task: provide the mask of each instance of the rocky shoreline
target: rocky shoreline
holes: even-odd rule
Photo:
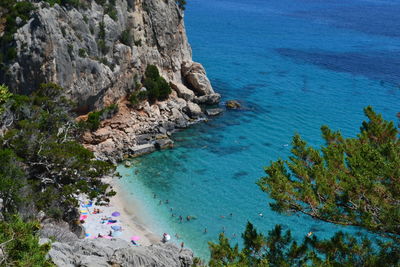
[[[185,128],[194,123],[207,119],[207,116],[215,116],[223,111],[219,108],[207,108],[207,107],[219,105],[220,95],[214,92],[203,68],[199,63],[192,63],[192,68],[183,68],[183,76],[193,90],[181,83],[171,82],[173,91],[167,100],[150,105],[147,101],[143,101],[138,107],[133,108],[126,98],[121,99],[118,103],[118,111],[112,118],[101,121],[101,127],[93,132],[85,132],[82,137],[83,145],[88,149],[94,152],[95,156],[99,159],[109,161],[115,164],[129,157],[135,157],[161,149],[169,148],[173,147],[173,142],[170,138],[171,134],[176,130]]]

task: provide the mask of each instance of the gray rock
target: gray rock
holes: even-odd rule
[[[191,118],[198,118],[202,116],[203,116],[203,114],[201,110],[200,106],[192,102],[187,102],[187,106],[184,108],[184,112],[188,114]]]
[[[5,83],[20,93],[28,93],[44,82],[54,82],[60,84],[65,90],[67,96],[78,103],[82,110],[90,110],[108,105],[125,96],[134,85],[135,76],[141,77],[148,64],[154,64],[159,67],[163,75],[172,81],[182,82],[181,66],[183,62],[191,62],[191,50],[187,40],[182,13],[174,1],[144,0],[138,0],[129,4],[127,0],[117,0],[116,6],[117,14],[117,21],[113,20],[104,12],[104,8],[91,1],[87,9],[68,8],[58,5],[51,6],[42,2],[34,3],[37,8],[28,22],[20,27],[15,35],[16,49],[17,55],[13,62],[8,63],[9,72],[0,72],[0,84]],[[127,46],[120,43],[120,36],[128,27],[136,41],[141,40],[141,46],[133,45]],[[99,40],[100,22],[104,22],[105,35],[104,42],[107,49],[101,49]],[[88,55],[84,58],[79,55],[83,49]]]
[[[90,240],[86,239],[78,241],[67,243],[56,242],[52,244],[52,248],[49,252],[49,256],[54,263],[58,266],[68,267],[77,266],[122,266],[138,266],[171,267],[190,267],[193,263],[193,253],[187,249],[180,249],[172,244],[158,244],[146,247],[134,247],[124,240],[116,239],[102,239]]]
[[[194,102],[198,104],[213,105],[215,105],[219,103],[221,98],[221,95],[217,93],[212,93],[214,94],[205,95],[197,97],[194,98],[193,101]]]
[[[221,114],[223,111],[223,109],[219,108],[215,108],[213,109],[206,109],[206,114],[209,116],[215,116]]]
[[[177,92],[178,96],[186,100],[187,101],[192,101],[195,97],[195,95],[193,91],[189,89],[185,86],[183,84],[177,83],[171,83],[171,87]]]
[[[132,156],[136,157],[141,155],[150,153],[155,151],[155,146],[152,144],[145,144],[137,146],[136,146],[130,149],[130,154],[131,152]]]
[[[174,143],[171,139],[167,138],[163,139],[160,139],[155,141],[155,148],[159,150],[171,148],[173,147]]]
[[[197,94],[201,96],[204,95],[212,94],[215,92],[214,91],[209,80],[206,75],[204,68],[201,64],[194,62],[184,62],[182,65],[182,75],[187,83]]]

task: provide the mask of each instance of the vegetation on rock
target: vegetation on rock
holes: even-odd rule
[[[157,99],[161,101],[167,99],[172,90],[170,86],[166,80],[162,77],[160,75],[157,67],[153,65],[148,65],[145,72],[145,77],[143,83],[144,86],[147,90],[147,96],[150,103],[154,103]]]
[[[381,115],[375,113],[371,107],[367,107],[364,111],[369,120],[363,122],[357,138],[345,138],[338,132],[334,132],[326,126],[322,126],[322,134],[326,144],[319,150],[311,147],[298,135],[294,136],[289,160],[279,160],[270,164],[265,170],[267,176],[257,181],[260,188],[271,195],[275,202],[269,205],[277,212],[297,212],[308,215],[313,218],[338,224],[359,226],[370,232],[368,236],[361,233],[355,236],[338,232],[330,240],[320,240],[315,236],[305,237],[303,242],[299,244],[292,238],[289,231],[283,234],[281,226],[277,226],[265,236],[257,232],[251,223],[247,224],[246,230],[243,235],[244,245],[241,251],[237,245],[232,247],[224,234],[220,235],[219,244],[210,243],[211,257],[210,266],[217,266],[398,266],[400,262],[400,200],[400,146],[397,129],[394,124],[383,119]]]
[[[90,112],[86,121],[82,121],[78,124],[82,130],[90,129],[88,130],[94,131],[98,129],[100,127],[101,121],[110,118],[115,115],[118,111],[118,106],[117,104],[113,104],[111,105],[98,111],[96,111]]]
[[[50,248],[50,244],[39,245],[39,239],[36,234],[39,229],[39,223],[35,222],[24,222],[19,216],[12,216],[9,221],[0,221],[0,266],[40,266],[45,267],[56,266],[47,258],[47,254]]]
[[[29,96],[13,95],[3,106],[6,111],[0,122],[2,124],[6,121],[10,125],[5,133],[0,139],[0,159],[7,164],[0,166],[0,190],[4,203],[3,212],[10,213],[23,210],[25,217],[31,217],[39,210],[44,210],[54,217],[62,218],[70,210],[77,205],[75,194],[84,193],[95,199],[104,200],[115,193],[108,191],[108,185],[102,183],[100,177],[114,171],[114,167],[110,164],[95,159],[93,153],[87,150],[76,141],[78,129],[77,125],[69,113],[72,108],[71,103],[62,96],[62,88],[54,84],[42,84],[39,89]]]

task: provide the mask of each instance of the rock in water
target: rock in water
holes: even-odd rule
[[[206,110],[206,114],[209,116],[215,116],[221,114],[223,111],[224,110],[220,108],[217,108],[213,109],[208,109]]]
[[[188,103],[187,101],[187,105],[184,109],[184,110],[190,117],[195,119],[201,117],[203,114],[201,110],[200,106],[194,103],[189,101]]]
[[[192,101],[198,104],[213,105],[219,104],[221,97],[221,95],[217,93],[212,93],[214,94],[204,95],[199,97],[195,97]]]
[[[196,93],[200,96],[206,95],[213,94],[215,93],[208,78],[207,79],[206,73],[203,66],[201,64],[194,62],[184,62],[182,65],[182,75],[185,80]]]
[[[125,167],[127,167],[127,168],[131,166],[131,162],[129,161],[125,161],[125,165],[124,163]]]
[[[237,109],[241,108],[241,104],[237,101],[235,100],[230,100],[226,102],[225,106],[229,109]]]

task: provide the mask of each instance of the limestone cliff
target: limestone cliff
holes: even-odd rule
[[[28,22],[20,28],[14,36],[16,49],[16,58],[7,63],[8,71],[0,73],[0,82],[4,82],[19,92],[27,93],[42,82],[55,82],[65,88],[67,96],[76,101],[83,112],[111,104],[134,90],[135,84],[142,75],[147,65],[152,64],[158,66],[164,78],[177,84],[185,84],[199,96],[214,93],[201,65],[193,64],[191,50],[187,40],[182,12],[173,0],[115,0],[111,7],[110,1],[84,0],[85,6],[77,8],[55,4],[52,8],[46,1],[32,1],[37,8],[32,13]],[[106,4],[99,5],[99,1]]]
[[[218,104],[221,95],[215,93],[201,64],[193,62],[191,49],[186,36],[182,11],[173,0],[80,0],[81,5],[77,8],[70,5],[57,5],[51,6],[45,1],[30,0],[37,8],[30,13],[30,18],[24,25],[20,25],[14,36],[16,52],[15,58],[7,62],[7,72],[0,72],[0,83],[4,82],[19,93],[28,93],[41,83],[52,82],[59,84],[65,89],[65,95],[78,104],[78,110],[81,114],[113,104],[118,103],[120,112],[116,116],[102,123],[101,129],[94,133],[86,133],[83,137],[84,145],[95,153],[98,158],[115,162],[125,157],[153,151],[156,147],[167,147],[172,144],[167,138],[174,129],[185,127],[195,120],[205,117],[204,106]],[[146,102],[133,109],[125,98],[136,90],[148,64],[156,65],[162,76],[172,85],[173,91],[168,100],[150,105]],[[156,143],[155,139],[160,139],[160,133],[163,140]]]

